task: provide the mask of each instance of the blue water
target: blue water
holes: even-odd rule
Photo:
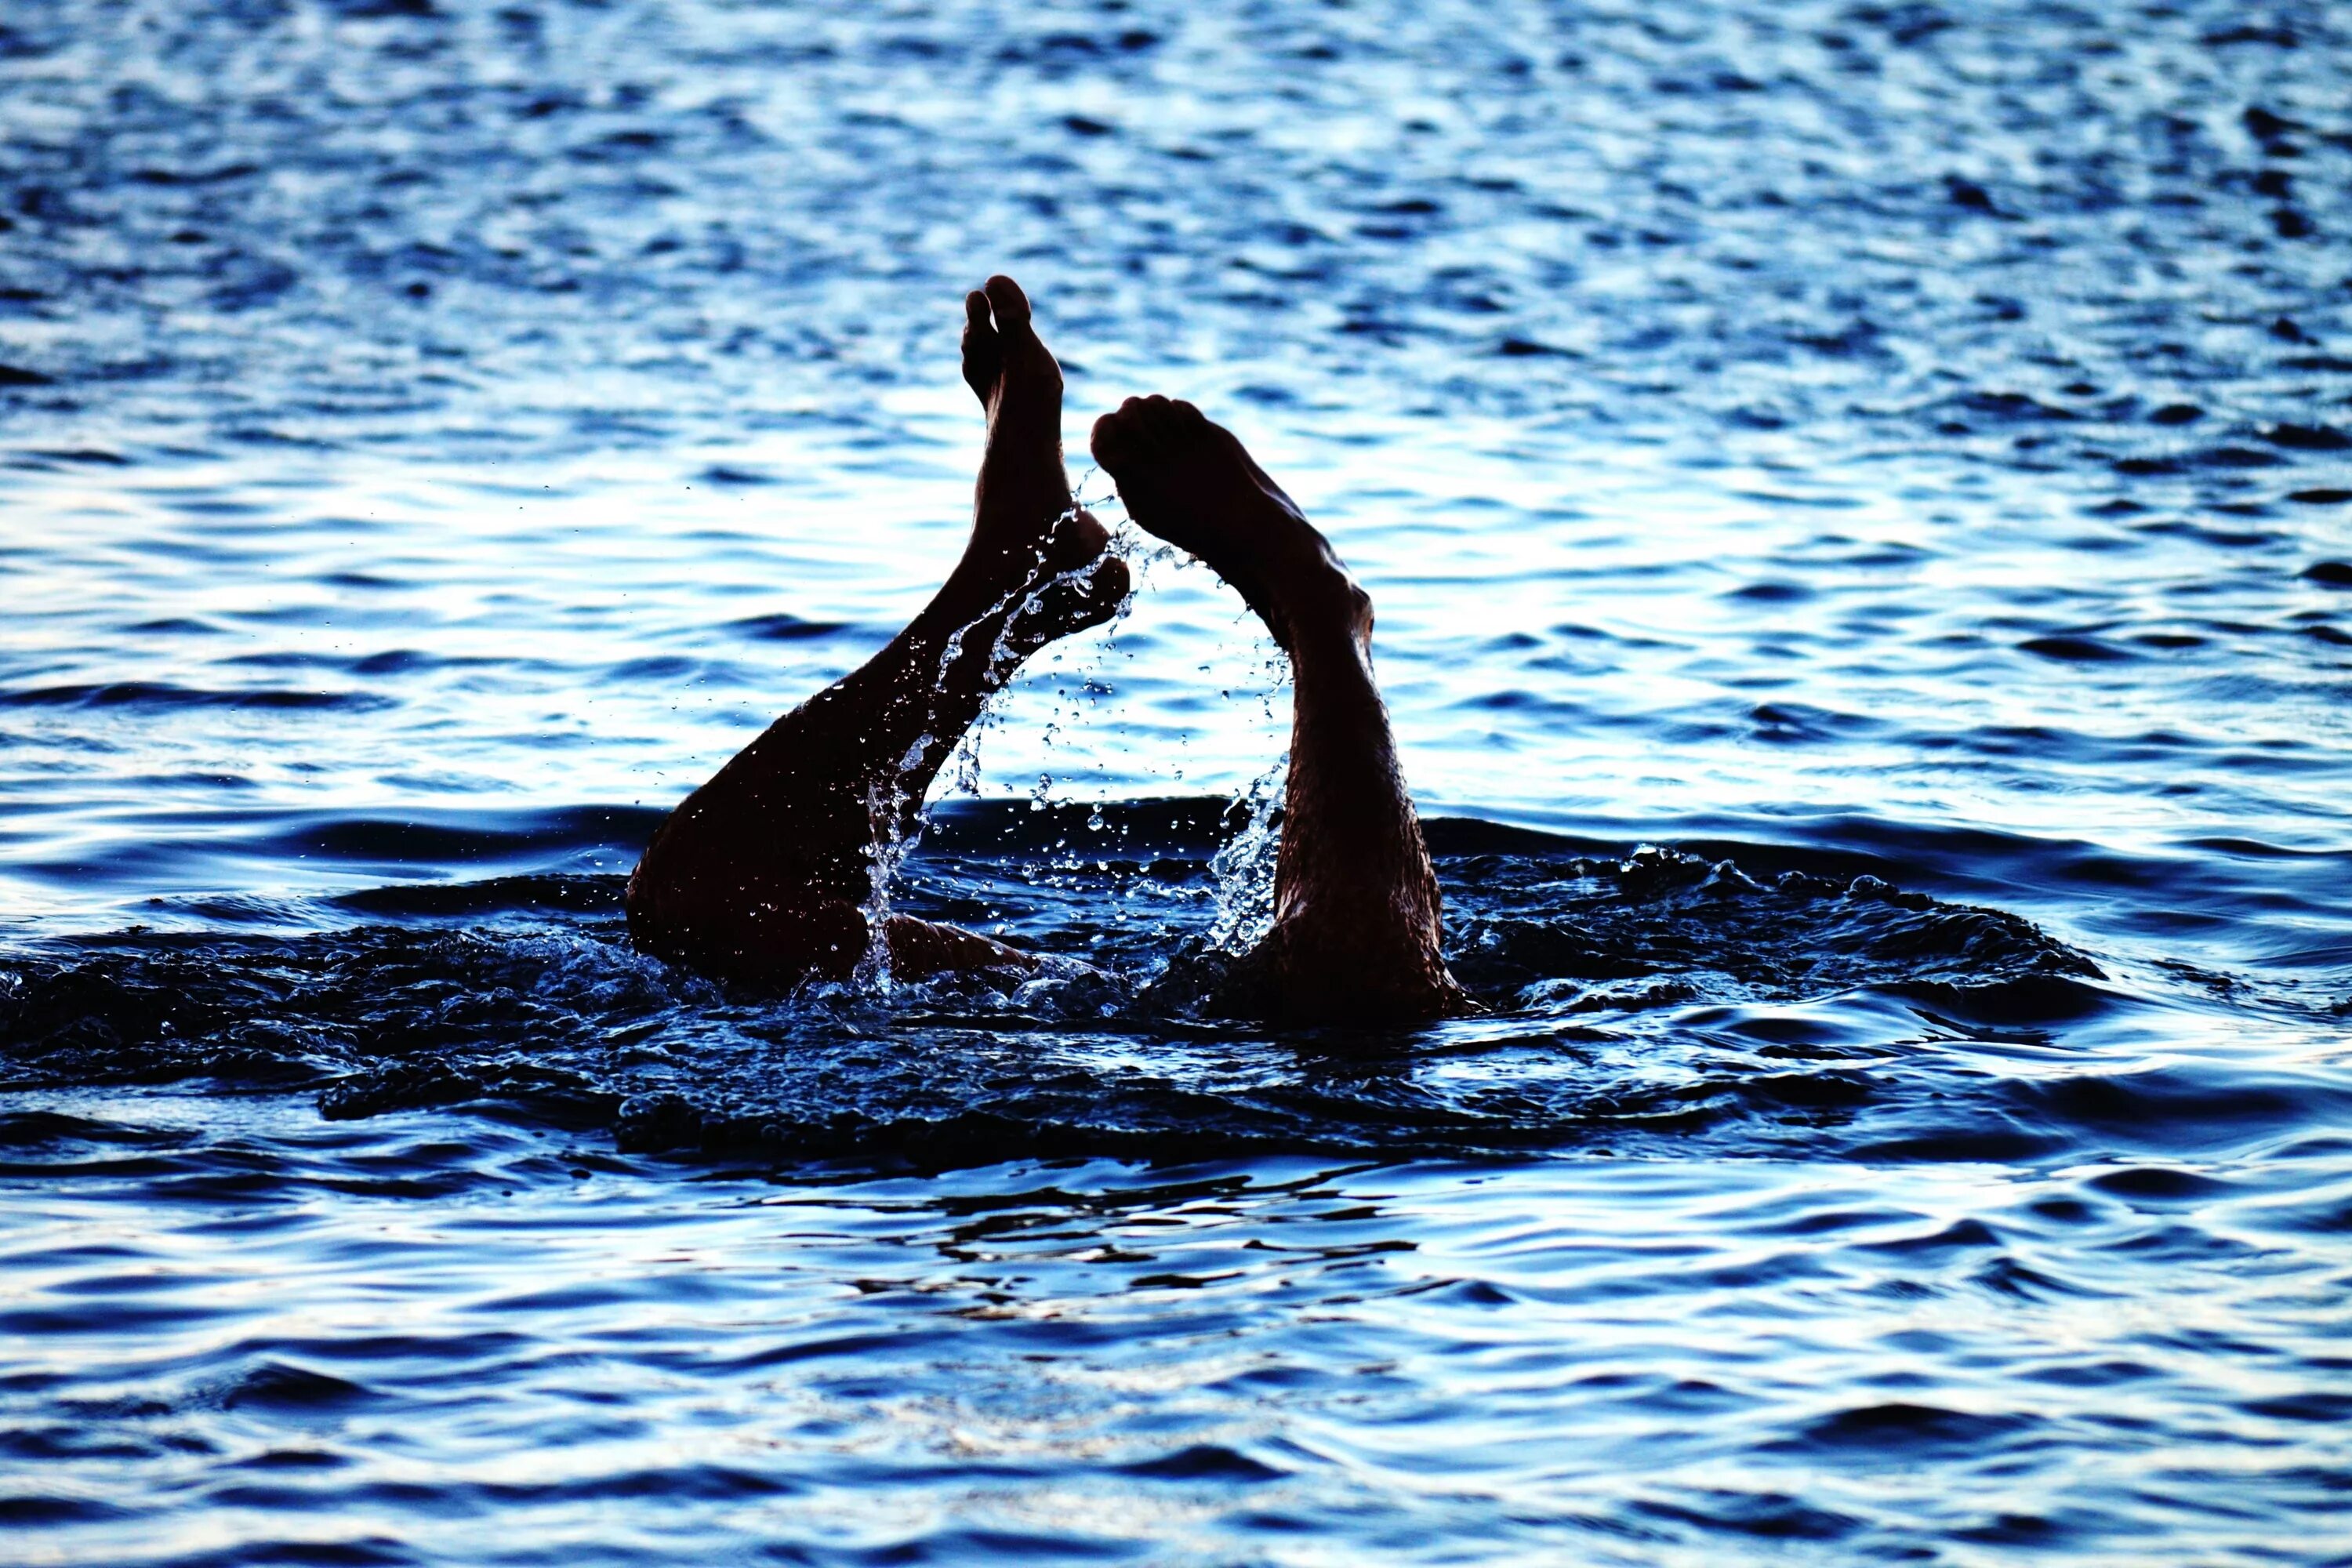
[[[2352,28],[2327,5],[1524,4],[752,5],[741,0],[9,0],[0,29],[0,1559],[34,1563],[2348,1563],[2352,1553]],[[1130,531],[1132,612],[1043,657],[988,718],[891,893],[895,904],[1095,961],[1111,979],[733,994],[629,950],[619,885],[658,815],[771,719],[886,641],[954,557],[982,432],[955,368],[961,292],[993,269],[1024,281],[1070,381],[1069,437],[1129,393],[1187,395],[1239,429],[1373,590],[1379,667],[1446,890],[1453,963],[1494,1015],[1391,1036],[1269,1032],[1198,1016],[1217,957],[1258,919],[1288,705],[1279,659],[1213,578]]]

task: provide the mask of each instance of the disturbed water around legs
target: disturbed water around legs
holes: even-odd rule
[[[0,1556],[20,1563],[2352,1563],[2352,48],[2339,7],[2022,4],[755,5],[721,0],[11,0],[0,29]],[[776,714],[878,647],[953,558],[981,431],[954,365],[961,292],[993,268],[1022,277],[1069,370],[1073,451],[1093,411],[1143,390],[1190,395],[1240,429],[1374,590],[1380,668],[1446,889],[1452,962],[1491,1016],[1383,1036],[1282,1033],[1204,1016],[1198,999],[1262,909],[1287,700],[1268,649],[1213,578],[1129,536],[1142,589],[1126,618],[1044,655],[989,718],[889,900],[1108,970],[1030,984],[731,994],[633,953],[619,885],[659,813]]]

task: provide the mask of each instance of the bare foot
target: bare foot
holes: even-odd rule
[[[1291,657],[1295,683],[1291,761],[1275,880],[1275,925],[1244,963],[1254,1009],[1295,1021],[1410,1022],[1461,1013],[1471,1005],[1444,966],[1441,950],[1440,894],[1370,665],[1371,603],[1319,533],[1234,437],[1187,404],[1156,397],[1131,399],[1096,424],[1091,446],[1139,526],[1201,558],[1243,595]]]
[[[1022,653],[1111,617],[1128,593],[1129,578],[1125,563],[1106,554],[1109,535],[1092,515],[1074,509],[1061,450],[1062,379],[1058,365],[1034,329],[1029,302],[1015,280],[998,274],[967,297],[961,368],[987,415],[989,433],[977,490],[973,535],[949,586],[960,589],[975,617],[1009,611],[1009,645]]]
[[[1095,424],[1091,443],[1094,455],[1115,481],[1132,518],[1146,530],[1199,558],[1242,594],[1282,647],[1294,652],[1299,632],[1326,626],[1340,626],[1360,641],[1370,637],[1371,604],[1319,533],[1230,432],[1206,419],[1193,405],[1156,395],[1130,399]]]

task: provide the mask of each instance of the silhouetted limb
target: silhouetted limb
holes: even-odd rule
[[[1129,590],[1125,564],[1106,553],[1107,531],[1074,505],[1062,460],[1060,369],[1031,326],[1029,303],[1013,279],[999,276],[968,297],[962,369],[988,415],[988,440],[977,488],[973,531],[962,557],[933,600],[866,665],[786,714],[683,802],[659,827],[630,881],[626,903],[631,935],[649,952],[724,976],[788,984],[811,974],[846,977],[868,951],[872,936],[861,907],[873,902],[881,849],[908,832],[938,771],[987,701],[1028,655],[1053,640],[1110,618]],[[884,930],[892,973],[911,977],[945,969],[1036,966],[1035,958],[958,929],[893,916]]]
[[[1297,1021],[1405,1022],[1476,1010],[1440,956],[1440,895],[1370,665],[1371,602],[1320,535],[1234,437],[1186,403],[1157,397],[1130,400],[1095,425],[1091,447],[1139,525],[1202,560],[1242,594],[1292,659],[1295,678],[1293,743],[1275,889],[1276,923],[1245,965],[1276,1016]]]

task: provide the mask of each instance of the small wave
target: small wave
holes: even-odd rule
[[[855,629],[846,623],[807,619],[788,614],[780,613],[740,619],[727,623],[725,629],[740,637],[761,641],[801,641],[828,638]]]
[[[1942,1452],[1982,1453],[2000,1447],[2041,1425],[2033,1416],[2014,1415],[1982,1415],[1931,1405],[1899,1402],[1848,1408],[1820,1418],[1780,1446],[1830,1457],[1852,1454],[1881,1463],[1888,1453],[1924,1457]]]
[[[252,851],[289,859],[299,858],[373,864],[402,863],[438,868],[477,866],[610,848],[634,858],[664,814],[648,808],[579,807],[509,814],[421,813],[404,818],[341,816],[308,816],[273,826],[248,843]]]
[[[2303,1131],[2321,1131],[2352,1122],[2352,1089],[2336,1075],[2257,1069],[2242,1064],[2184,1063],[2123,1072],[2089,1072],[2012,1082],[2004,1087],[2003,1097],[2021,1111],[2063,1128],[2093,1131],[2110,1143],[2175,1153],[2235,1149]],[[2153,1171],[2109,1180],[2161,1194],[2170,1178]]]
[[[371,1403],[373,1397],[363,1386],[326,1373],[267,1360],[217,1392],[216,1400],[221,1408],[257,1407],[278,1413],[345,1411]]]
[[[0,692],[0,707],[155,708],[222,707],[289,710],[311,709],[369,711],[394,706],[393,700],[371,694],[273,689],[252,690],[214,690],[162,683],[130,681],[59,686]]]
[[[198,1080],[312,1093],[330,1120],[457,1107],[542,1125],[605,1131],[625,1149],[717,1159],[941,1167],[1036,1156],[1184,1159],[1288,1150],[1475,1156],[1705,1137],[1772,1143],[1790,1125],[1916,1158],[2002,1135],[2049,1153],[2138,1120],[2150,1146],[2250,1140],[2304,1124],[2268,1087],[2137,1083],[2133,1102],[2075,1074],[2020,1083],[2004,1060],[1975,1058],[2113,1001],[2096,963],[2011,913],[1937,900],[1789,848],[1755,854],[1769,880],[1732,859],[1652,848],[1612,856],[1497,824],[1456,823],[1433,834],[1454,914],[1455,972],[1497,1010],[1492,1016],[1394,1033],[1272,1029],[1230,1017],[1229,962],[1204,943],[1217,907],[1210,862],[1224,804],[1170,799],[1103,813],[975,808],[948,813],[908,908],[940,916],[1023,897],[1009,934],[1036,948],[1110,963],[1016,984],[987,975],[897,987],[886,995],[814,986],[785,998],[716,986],[635,953],[621,929],[619,877],[530,874],[342,894],[332,907],[379,923],[277,937],[131,932],[47,943],[0,972],[0,1082],[18,1087]],[[327,823],[304,829],[315,853],[499,857],[612,834],[604,814],[552,814],[509,835],[473,827],[459,846],[416,824]],[[1146,887],[1154,920],[1139,932],[1119,899]]]
[[[374,918],[440,920],[523,913],[616,914],[622,908],[622,889],[614,878],[552,875],[504,877],[463,883],[414,883],[356,890],[329,900],[335,908]]]

